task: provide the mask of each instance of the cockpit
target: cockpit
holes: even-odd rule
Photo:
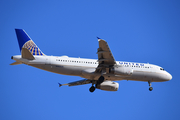
[[[163,68],[160,68],[160,70],[165,71]]]

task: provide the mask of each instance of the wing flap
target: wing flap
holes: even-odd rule
[[[98,39],[99,43],[99,45],[98,52],[97,50],[99,64],[102,64],[100,63],[105,64],[114,65],[116,63],[111,51],[106,41],[101,39]]]
[[[107,74],[108,73],[110,72],[105,68],[109,68],[115,65],[116,63],[116,62],[110,49],[106,41],[99,38],[98,39],[99,43],[99,47],[97,52],[98,56],[98,60],[99,64],[98,67],[97,67],[95,72],[98,73],[106,73],[104,72],[105,70]]]
[[[77,81],[64,84],[60,84],[59,86],[63,86],[67,85],[70,86],[74,86],[81,85],[88,84],[92,83],[92,80],[86,79],[81,80]]]

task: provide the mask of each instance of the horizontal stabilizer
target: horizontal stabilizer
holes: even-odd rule
[[[12,65],[16,65],[23,64],[21,62],[17,62],[16,60],[16,62],[9,64]]]
[[[30,60],[34,60],[35,59],[33,55],[31,54],[27,48],[22,48],[21,52],[22,58]]]

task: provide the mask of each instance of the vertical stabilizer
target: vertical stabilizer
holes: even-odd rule
[[[22,48],[27,48],[32,55],[39,55],[40,56],[45,55],[37,46],[28,35],[23,29],[15,29],[19,45],[20,49],[21,53],[22,52]]]

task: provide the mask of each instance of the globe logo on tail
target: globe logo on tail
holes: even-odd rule
[[[30,52],[32,55],[41,55],[39,56],[44,55],[34,42],[31,40],[27,41],[23,46],[23,48],[27,48]]]

